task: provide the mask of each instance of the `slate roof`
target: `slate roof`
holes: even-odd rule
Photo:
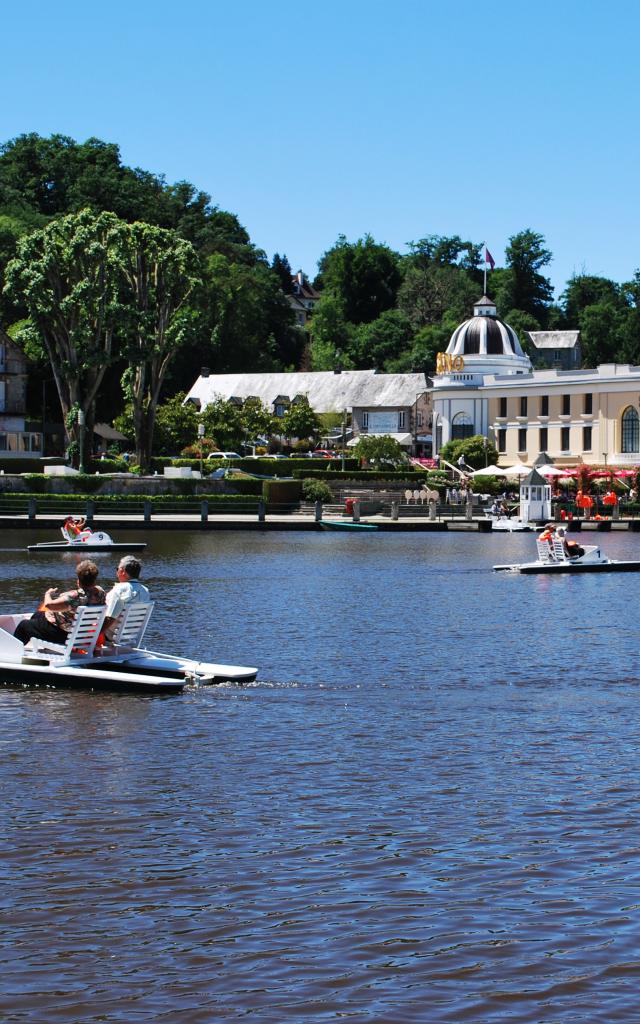
[[[570,349],[575,347],[579,342],[580,330],[571,330],[569,331],[531,331],[527,332],[533,343],[537,349]]]
[[[424,373],[384,374],[371,370],[345,371],[338,373],[327,371],[318,372],[213,374],[198,378],[188,393],[187,400],[198,400],[202,409],[217,397],[225,399],[235,396],[245,398],[251,396],[257,397],[269,408],[277,397],[287,396],[292,400],[296,395],[305,394],[316,413],[336,412],[357,407],[382,408],[411,406],[415,404],[417,395],[426,392]]]

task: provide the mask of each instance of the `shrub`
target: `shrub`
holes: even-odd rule
[[[329,502],[333,500],[333,493],[328,484],[321,480],[307,478],[302,481],[302,492],[305,500],[312,502],[318,501],[325,502]]]

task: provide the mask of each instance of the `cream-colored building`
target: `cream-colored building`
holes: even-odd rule
[[[559,464],[570,466],[578,463],[624,465],[640,463],[640,367],[605,363],[594,369],[532,371],[529,359],[523,352],[514,331],[497,318],[495,306],[484,296],[474,307],[474,316],[455,330],[446,352],[439,357],[438,370],[433,383],[433,430],[435,455],[450,440],[476,435],[487,436],[495,445],[505,466],[518,461],[532,463],[543,451]]]

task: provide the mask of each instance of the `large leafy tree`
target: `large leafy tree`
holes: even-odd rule
[[[123,336],[123,354],[128,364],[123,379],[126,395],[132,401],[137,459],[143,470],[149,469],[156,413],[164,380],[169,364],[185,341],[192,323],[193,311],[187,304],[199,282],[199,262],[193,246],[173,232],[143,223],[133,223],[120,232],[122,243],[119,265],[124,284],[122,293],[127,305],[128,315]]]
[[[541,324],[546,324],[546,312],[553,296],[553,289],[549,279],[542,275],[541,270],[551,262],[553,257],[551,251],[545,247],[545,240],[542,234],[527,229],[510,237],[506,252],[507,268],[510,272],[509,277],[510,295],[507,303],[503,300],[501,308],[518,309],[531,315]]]
[[[341,234],[333,248],[324,253],[319,264],[321,285],[325,291],[334,295],[342,302],[346,319],[353,324],[367,323],[375,319],[386,310],[394,307],[401,279],[399,255],[385,245],[376,242],[369,234],[354,243],[349,243],[345,236]]]
[[[408,460],[406,455],[397,440],[387,435],[374,435],[360,434],[354,448],[354,455],[365,464],[375,464],[379,466],[399,467],[407,464]]]
[[[310,405],[307,397],[301,395],[296,398],[288,408],[282,421],[281,433],[288,439],[296,438],[300,439],[317,438],[321,428],[320,420]]]
[[[86,420],[88,440],[93,426],[95,398],[107,368],[113,361],[115,334],[124,317],[120,264],[122,223],[112,214],[104,213],[96,217],[88,211],[58,219],[18,241],[17,257],[8,264],[6,289],[12,298],[26,307],[30,319],[18,338],[28,348],[45,350],[52,369],[69,438],[77,442],[79,435],[76,412],[82,411]]]

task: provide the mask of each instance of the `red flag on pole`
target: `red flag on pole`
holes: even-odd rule
[[[491,254],[485,245],[485,263],[489,264],[492,270],[495,268],[495,261]]]

